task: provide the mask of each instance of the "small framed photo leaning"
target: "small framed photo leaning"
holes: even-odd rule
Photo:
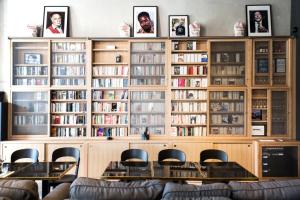
[[[271,5],[265,4],[267,5],[246,5],[246,12],[248,36],[272,36],[272,32],[271,13]]]
[[[158,7],[156,6],[134,6],[133,9],[133,27],[134,37],[157,37],[157,17]]]
[[[69,25],[69,7],[67,6],[45,6],[44,9],[43,29],[43,37],[66,37],[70,35],[68,35]]]
[[[169,37],[188,37],[189,35],[189,30],[188,26],[189,22],[189,18],[188,15],[169,15]]]
[[[24,56],[24,63],[27,64],[41,64],[41,54],[33,53],[25,53]]]

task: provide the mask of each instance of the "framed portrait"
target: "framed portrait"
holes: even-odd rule
[[[69,7],[67,6],[45,6],[44,9],[43,29],[43,37],[66,37],[68,36],[69,18]]]
[[[188,26],[189,22],[189,18],[188,15],[169,15],[169,37],[188,37],[189,35],[189,30]]]
[[[271,13],[271,5],[246,5],[246,12],[248,36],[272,36],[272,32]]]
[[[134,37],[157,37],[157,10],[158,10],[157,6],[134,6],[133,9],[133,27]]]
[[[27,64],[41,64],[41,54],[33,53],[25,53],[24,56],[24,63]]]

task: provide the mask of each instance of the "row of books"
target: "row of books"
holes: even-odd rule
[[[96,76],[104,75],[106,76],[111,75],[115,76],[116,75],[120,75],[127,76],[128,74],[128,66],[94,66],[93,69],[93,75]]]
[[[67,53],[55,53],[57,54],[52,54],[52,63],[55,64],[65,63],[74,64],[85,64],[86,62],[86,54],[84,53],[71,53],[73,54]]]
[[[182,49],[180,49],[179,45],[179,41],[176,41],[172,42],[172,50],[191,50],[197,50],[197,41],[187,41],[185,47],[185,49],[183,49],[183,44],[181,48]]]
[[[133,50],[131,51],[164,51],[165,49],[165,43],[161,42],[143,42],[145,43],[139,42],[134,42],[136,43],[132,43],[131,49]]]
[[[128,91],[126,90],[94,90],[92,94],[92,99],[95,100],[99,100],[103,99],[110,100],[123,100],[128,99]]]
[[[172,130],[171,135],[174,136],[206,136],[207,133],[206,132],[207,130],[205,126],[201,126],[197,127],[172,127]]]
[[[55,76],[59,75],[74,76],[84,76],[85,74],[85,67],[81,66],[56,66],[52,67],[52,75]]]
[[[210,104],[210,110],[214,112],[244,112],[244,103],[238,102],[213,102],[211,103]]]
[[[86,116],[84,115],[72,115],[68,114],[70,115],[52,115],[51,118],[51,123],[54,124],[70,124],[68,125],[77,124],[86,124]]]
[[[74,85],[79,85],[84,86],[86,83],[85,78],[67,78],[67,75],[66,77],[60,78],[53,78],[52,80],[52,84],[55,85],[69,85],[67,86]]]
[[[171,123],[174,125],[186,124],[190,124],[205,125],[206,123],[206,116],[205,114],[201,114],[199,115],[172,115],[171,118]]]
[[[131,78],[131,85],[136,85],[134,86],[139,85],[164,85],[165,81],[165,79],[160,77],[152,78],[141,77],[139,78]]]
[[[104,128],[101,127],[97,128],[93,128],[92,131],[92,136],[95,137],[109,136],[113,137],[120,136],[128,136],[128,128],[124,128],[114,127],[115,128],[110,127],[106,127]]]
[[[124,87],[128,87],[128,79],[118,78],[106,78],[104,79],[93,79],[93,87],[117,87],[115,88]]]
[[[243,135],[244,133],[244,128],[242,127],[211,127],[211,131],[210,134],[217,135]]]
[[[13,100],[31,101],[47,101],[48,99],[48,93],[46,92],[13,92]]]
[[[207,53],[175,53],[177,54],[172,54],[172,63],[193,63],[204,62],[208,62],[208,57]]]
[[[172,105],[172,111],[177,112],[206,112],[207,110],[207,103],[205,102],[199,102],[172,102],[171,107]]]
[[[213,100],[242,100],[244,99],[244,92],[240,91],[218,91],[213,92],[210,92],[210,99]]]
[[[165,72],[165,69],[163,65],[161,66],[154,65],[140,66],[139,66],[136,65],[131,67],[131,75],[134,76],[164,76]]]
[[[19,102],[13,104],[13,108],[14,112],[46,112],[47,110],[47,102],[31,101],[23,101]]]
[[[131,116],[131,126],[141,126],[139,125],[148,126],[164,126],[164,120],[165,122],[164,114],[156,114],[158,115],[153,114],[149,114],[137,115],[132,113]]]
[[[231,124],[239,125],[243,126],[244,124],[244,117],[242,113],[241,115],[235,114],[211,114],[211,124],[214,125],[219,125],[226,124],[224,125]]]
[[[147,91],[133,91],[135,92],[131,92],[131,99],[134,100],[151,100],[149,99],[156,100],[160,100],[165,99],[165,92]]]
[[[131,112],[135,113],[138,112],[156,112],[163,113],[164,111],[165,103],[163,102],[136,102],[131,104]]]
[[[14,125],[43,125],[47,125],[47,123],[48,119],[47,114],[38,114],[33,115],[14,115]]]
[[[146,128],[147,128],[148,133],[151,135],[161,135],[165,134],[165,132],[164,125],[160,126],[157,126],[151,127],[151,125],[147,126],[139,127],[131,127],[131,134],[134,135],[140,135],[144,133]]]
[[[51,112],[86,112],[87,108],[86,103],[79,102],[75,102],[69,103],[70,102],[66,103],[52,103],[51,106]]]
[[[39,67],[31,66],[33,67],[23,67],[15,66],[15,71],[14,73],[16,76],[21,75],[48,75],[48,68],[47,66]]]
[[[71,100],[82,99],[86,99],[86,91],[80,90],[82,91],[76,90],[63,90],[61,91],[51,91],[51,99],[53,100],[57,99],[62,100]]]
[[[172,78],[172,87],[207,87],[207,78]]]
[[[52,51],[81,51],[86,49],[86,46],[84,42],[55,42],[53,43],[52,44]]]
[[[128,110],[128,104],[126,103],[119,102],[109,103],[93,102],[92,105],[92,111],[95,112],[127,112]]]
[[[47,85],[48,83],[47,77],[43,78],[15,78],[14,80],[14,84],[17,85]]]
[[[86,136],[86,128],[80,127],[77,128],[73,127],[52,127],[51,130],[51,135],[57,137],[75,137]]]
[[[207,100],[207,91],[205,90],[172,90],[172,99],[179,100],[191,100],[195,99],[200,100]]]
[[[221,77],[223,78],[218,78],[212,77],[211,79],[211,83],[214,85],[244,85],[245,83],[245,78],[243,77],[239,78],[235,78],[227,77],[225,78]]]
[[[126,115],[118,115],[102,114],[92,115],[92,120],[93,124],[100,124],[98,125],[105,124],[110,124],[115,125],[119,124],[123,125],[128,123],[128,116]]]
[[[134,64],[160,64],[164,65],[165,63],[165,56],[164,54],[156,53],[133,53],[131,56],[131,63]]]
[[[190,66],[184,65],[180,65],[178,66],[172,66],[172,69],[171,74],[174,75],[207,75],[207,66],[205,65],[188,65]]]
[[[238,66],[234,65],[236,66],[222,65],[223,66],[217,65],[213,65],[211,69],[212,76],[217,75],[245,75],[245,66],[243,65]]]

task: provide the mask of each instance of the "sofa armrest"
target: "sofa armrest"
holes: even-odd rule
[[[54,188],[51,192],[44,197],[43,200],[61,200],[68,199],[69,197],[70,185],[72,184],[68,183],[64,183],[60,184]]]

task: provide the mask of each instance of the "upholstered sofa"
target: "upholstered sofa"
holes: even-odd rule
[[[38,187],[36,183],[36,182],[28,180],[6,180],[2,179],[4,180],[0,180],[0,199],[3,200],[39,200]]]
[[[217,183],[201,185],[200,186],[189,184],[182,184],[155,180],[122,182],[120,182],[99,180],[87,178],[78,178],[71,184],[61,184],[45,197],[44,200],[56,200],[68,198],[72,200],[92,200],[96,199],[115,200],[119,199],[134,200],[154,200],[158,199],[167,200],[226,200],[231,199],[238,200],[247,199],[256,200],[271,199],[269,200],[280,199],[296,200],[300,199],[300,179],[276,181],[256,182],[237,182],[233,181],[227,184],[223,183]]]

